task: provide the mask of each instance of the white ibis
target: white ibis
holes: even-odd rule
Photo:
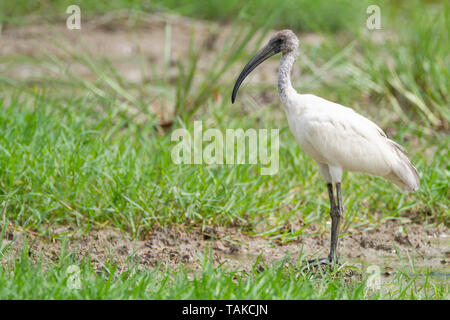
[[[316,260],[317,265],[325,264],[330,265],[337,263],[337,246],[340,221],[343,214],[343,206],[341,190],[341,181],[343,171],[361,172],[382,177],[394,183],[407,192],[413,192],[419,189],[419,176],[417,171],[406,156],[402,147],[388,138],[384,132],[374,123],[356,112],[352,109],[326,100],[311,94],[300,94],[292,87],[290,77],[291,70],[298,55],[299,40],[291,30],[282,30],[274,35],[266,46],[259,51],[248,63],[244,68],[237,79],[232,94],[232,103],[234,103],[239,87],[247,75],[266,59],[280,52],[282,53],[281,59],[278,71],[278,90],[288,121],[290,129],[303,151],[314,159],[327,185],[330,202],[330,214],[332,222],[330,252],[328,257]],[[333,188],[334,182],[336,189],[336,203]]]

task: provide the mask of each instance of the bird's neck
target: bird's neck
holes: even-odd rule
[[[278,91],[282,102],[286,107],[288,104],[289,98],[294,96],[297,94],[296,90],[292,86],[290,76],[293,65],[295,62],[298,55],[297,49],[289,52],[282,55],[279,67],[278,74]]]

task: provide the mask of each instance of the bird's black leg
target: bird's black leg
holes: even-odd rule
[[[334,198],[333,187],[332,183],[327,183],[327,187],[329,196],[330,204],[330,213],[336,206],[336,204]]]
[[[339,217],[338,206],[335,202],[334,197],[333,187],[332,183],[327,183],[327,187],[329,196],[330,204],[330,214],[332,221],[332,232],[330,249],[330,253],[328,258],[313,259],[308,261],[308,266],[312,266],[329,265],[332,263],[333,259],[334,254],[335,256],[337,241],[337,232],[339,228],[339,218],[337,218],[337,228],[336,225],[336,216]],[[333,239],[336,239],[334,242],[333,243]],[[337,256],[335,260],[337,262]],[[333,234],[333,230],[335,231]],[[337,183],[336,186],[337,189]]]
[[[331,231],[331,240],[330,249],[329,260],[333,265],[338,262],[337,248],[339,229],[340,225],[340,221],[343,211],[342,197],[341,188],[341,184],[336,182],[336,193],[337,203],[334,203],[332,187],[330,192],[330,188],[329,186],[330,202],[330,214],[332,222]]]

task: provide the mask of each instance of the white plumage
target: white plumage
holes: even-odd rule
[[[327,183],[336,182],[341,182],[342,171],[348,171],[361,172],[383,177],[388,180],[393,182],[406,191],[413,192],[419,188],[419,177],[417,171],[405,155],[402,147],[388,138],[384,132],[374,123],[351,109],[310,94],[300,94],[296,93],[288,98],[284,103],[289,126],[302,150],[314,159],[317,163],[323,176]]]

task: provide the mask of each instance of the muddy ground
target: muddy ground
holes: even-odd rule
[[[305,259],[327,256],[329,245],[329,231],[319,235],[313,225],[304,230],[305,235],[286,243],[264,237],[243,234],[234,228],[223,228],[191,229],[187,231],[176,227],[164,228],[156,228],[140,236],[141,239],[131,239],[128,234],[109,228],[93,230],[84,235],[81,230],[69,226],[56,228],[48,235],[44,236],[28,232],[20,232],[10,226],[1,246],[9,246],[8,253],[0,259],[2,264],[7,264],[21,255],[25,239],[29,240],[29,256],[37,261],[41,259],[48,263],[57,261],[63,242],[66,242],[66,252],[74,253],[78,261],[89,257],[96,269],[101,269],[107,261],[114,261],[120,266],[119,272],[127,270],[129,258],[142,269],[152,268],[159,264],[175,269],[182,263],[189,270],[195,270],[201,267],[207,248],[212,248],[212,257],[215,265],[223,264],[233,269],[249,271],[260,254],[268,267],[290,253],[290,262],[296,266],[300,252]],[[409,264],[408,256],[412,257],[418,270],[429,268],[433,271],[441,273],[449,273],[450,245],[450,236],[446,227],[429,228],[413,223],[402,224],[398,222],[388,221],[378,228],[362,231],[353,229],[349,230],[339,243],[341,260],[345,264],[364,267],[374,264],[379,266],[388,274],[400,266]],[[396,252],[396,247],[403,261],[402,263]]]

